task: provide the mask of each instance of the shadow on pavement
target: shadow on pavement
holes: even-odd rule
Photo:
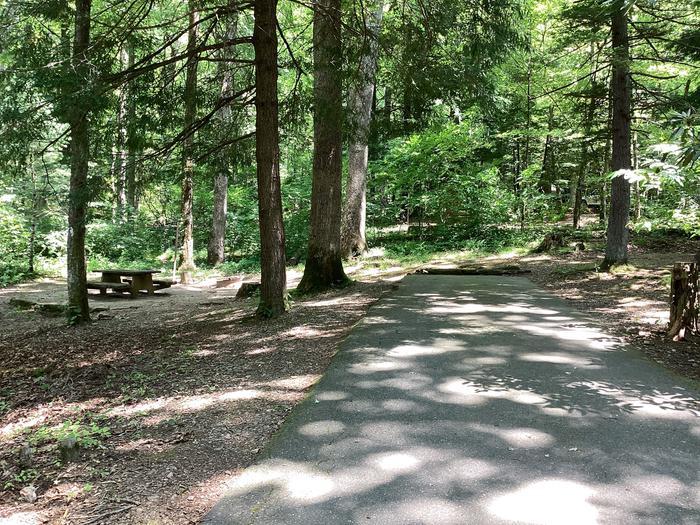
[[[207,524],[259,523],[264,524],[490,524],[505,523],[581,525],[643,523],[694,524],[700,522],[700,395],[697,385],[679,379],[610,338],[591,321],[521,278],[426,276],[410,276],[395,295],[379,303],[353,332],[313,395],[297,411],[269,449],[266,459],[229,481],[229,495],[204,519]]]

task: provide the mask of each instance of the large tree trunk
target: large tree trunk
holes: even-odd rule
[[[379,38],[384,9],[384,0],[376,0],[374,11],[366,18],[366,42],[359,65],[358,78],[350,88],[348,106],[350,117],[350,128],[348,179],[341,238],[341,250],[343,258],[348,258],[355,254],[363,254],[366,250],[366,188],[369,152],[368,146],[376,79],[376,74],[379,46]]]
[[[612,78],[613,113],[612,118],[612,170],[617,174],[612,183],[611,208],[608,219],[607,246],[603,269],[608,269],[615,265],[627,263],[628,257],[630,198],[630,182],[620,171],[632,169],[631,148],[631,88],[629,43],[627,13],[622,1],[618,1],[619,6],[612,16],[613,73]]]
[[[85,249],[86,213],[89,200],[87,182],[89,163],[89,127],[87,110],[84,104],[79,104],[80,98],[77,93],[72,93],[73,98],[70,119],[71,133],[71,171],[69,193],[67,256],[68,314],[71,325],[90,321],[87,289]],[[88,51],[90,44],[90,28],[91,0],[76,0],[75,29],[72,62],[73,69],[78,78],[76,85],[83,86],[89,85],[89,74]]]
[[[208,263],[213,266],[223,263],[225,259],[225,243],[228,191],[228,179],[232,164],[230,148],[226,148],[221,152],[218,166],[218,170],[214,178],[214,198],[211,229],[208,247]],[[221,100],[226,99],[233,94],[235,86],[235,80],[232,68],[232,62],[235,57],[235,46],[229,46],[221,53],[219,65],[219,76],[221,83]],[[218,116],[223,134],[232,133],[233,113],[231,106],[228,102],[219,112]],[[228,14],[228,21],[225,38],[230,41],[237,37],[237,13]]]
[[[342,79],[341,0],[316,0],[314,4],[314,33],[313,37],[314,57],[314,151],[310,238],[304,275],[297,289],[303,293],[322,290],[345,283],[347,279],[343,269],[340,247],[341,226],[342,124]]]
[[[286,311],[286,280],[285,235],[283,222],[279,160],[278,87],[278,73],[277,20],[276,16],[277,0],[256,0],[254,7],[255,26],[254,31],[254,42],[256,66],[256,150],[261,247],[261,296],[258,314],[267,317],[277,317]]]
[[[195,270],[194,257],[193,226],[193,210],[194,138],[192,129],[196,116],[196,109],[198,58],[195,50],[197,45],[199,16],[198,7],[198,0],[189,0],[189,20],[190,28],[188,34],[186,74],[184,95],[185,115],[184,122],[185,138],[183,139],[182,152],[183,177],[182,186],[182,201],[181,210],[183,227],[182,256],[179,272],[182,284],[190,284],[193,280],[193,272]]]

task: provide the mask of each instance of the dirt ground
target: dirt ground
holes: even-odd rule
[[[220,496],[225,481],[253,462],[292,409],[302,399],[324,371],[345,336],[375,302],[394,287],[391,281],[416,268],[391,268],[381,272],[369,260],[363,275],[373,275],[372,282],[360,282],[346,289],[295,302],[290,314],[267,324],[254,320],[255,300],[235,301],[237,284],[218,288],[213,280],[190,287],[174,287],[167,295],[134,299],[91,297],[95,323],[83,328],[65,328],[63,319],[9,307],[10,298],[25,298],[41,304],[65,302],[65,283],[48,280],[0,290],[0,493],[0,524],[136,524],[151,525],[196,523]],[[583,253],[491,257],[474,261],[454,256],[435,262],[443,266],[515,265],[532,271],[532,280],[603,322],[610,332],[641,348],[651,358],[689,378],[700,378],[700,347],[697,342],[675,343],[663,337],[668,319],[668,270],[674,262],[691,259],[700,242],[670,239],[652,246],[633,245],[630,266],[613,275],[596,273],[595,266],[602,258],[602,242],[591,242]],[[68,432],[78,436],[80,459],[63,462],[57,442]],[[293,272],[289,275],[292,287],[300,276]]]
[[[46,281],[0,290],[0,356],[0,524],[184,524],[197,522],[219,496],[223,481],[251,463],[293,408],[324,371],[342,339],[375,301],[392,288],[390,283],[357,283],[346,289],[296,302],[290,314],[267,324],[253,319],[257,300],[234,301],[237,286],[216,289],[214,281],[191,287],[174,287],[167,295],[134,299],[91,296],[91,307],[103,310],[92,315],[96,321],[88,327],[66,328],[63,319],[10,308],[9,298],[23,298],[39,303],[65,303],[64,282]],[[62,463],[57,443],[64,429],[79,435],[80,460]],[[37,501],[30,504],[27,487],[36,487]]]

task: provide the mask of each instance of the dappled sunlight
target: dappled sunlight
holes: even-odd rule
[[[567,388],[587,390],[612,400],[612,405],[626,409],[640,417],[651,417],[667,419],[687,419],[689,415],[700,418],[700,408],[700,402],[684,393],[666,393],[655,390],[648,390],[642,394],[638,390],[628,389],[600,381],[582,381],[566,384]],[[696,423],[700,427],[700,419]]]
[[[295,375],[282,379],[278,379],[261,383],[258,385],[269,388],[276,389],[281,389],[289,391],[304,391],[317,382],[320,376],[316,374],[304,374],[300,375]]]
[[[489,512],[495,517],[523,524],[534,525],[596,525],[600,523],[598,509],[589,501],[596,493],[593,489],[585,485],[571,481],[560,479],[552,479],[531,482],[513,491],[497,497],[490,501],[487,505]]]
[[[436,339],[433,345],[420,345],[414,344],[398,346],[388,351],[387,355],[391,357],[406,358],[425,356],[455,352],[460,352],[464,350],[464,345],[456,339]]]
[[[47,419],[48,415],[40,412],[38,415],[27,417],[13,423],[7,424],[0,428],[0,435],[4,438],[8,438],[38,426],[44,423]]]
[[[523,361],[538,363],[543,363],[560,364],[592,368],[600,366],[593,364],[591,357],[582,356],[569,353],[558,352],[560,353],[535,353],[519,354],[517,358]]]
[[[407,501],[399,502],[388,501],[384,504],[369,508],[364,514],[370,515],[373,523],[399,523],[404,524],[421,523],[438,525],[464,525],[465,521],[464,513],[460,506],[444,497],[433,497],[417,496]],[[361,523],[359,515],[356,523]]]
[[[349,395],[347,392],[337,391],[324,391],[316,394],[316,398],[315,396],[316,401],[337,401],[349,398]]]
[[[144,401],[133,405],[125,405],[114,408],[109,411],[109,416],[125,417],[144,416],[159,412],[167,414],[188,413],[205,410],[215,405],[241,401],[245,401],[264,397],[269,398],[275,397],[273,392],[265,392],[253,389],[240,389],[242,390],[226,391],[217,393],[165,398]]]
[[[378,372],[385,372],[395,370],[403,370],[411,368],[413,366],[410,360],[401,361],[397,360],[376,359],[361,363],[357,363],[350,366],[349,372],[353,374],[360,375],[372,374]]]
[[[555,300],[533,293],[531,298],[513,284],[486,286],[499,281],[457,278],[425,279],[417,275],[381,306],[351,334],[340,357],[270,453],[252,472],[248,482],[238,480],[226,505],[238,519],[219,522],[284,523],[423,523],[430,524],[497,523],[591,525],[628,522],[607,518],[612,506],[625,515],[654,515],[676,498],[682,498],[687,509],[697,469],[692,440],[700,438],[700,419],[693,393],[668,382],[651,388],[644,382],[659,372],[617,349],[618,342]],[[454,291],[456,282],[473,284],[474,290]],[[628,489],[644,496],[624,498]],[[416,297],[405,307],[401,302],[410,295]],[[297,492],[288,485],[299,480]]]
[[[600,331],[583,325],[579,325],[571,327],[563,327],[552,324],[550,327],[529,323],[517,325],[517,328],[535,335],[540,336],[549,337],[565,341],[579,341],[586,342],[592,349],[601,350],[610,350],[620,345],[619,342],[605,335]]]
[[[411,454],[399,452],[392,453],[386,453],[374,455],[368,457],[368,462],[375,465],[382,470],[397,473],[403,474],[415,471],[420,467],[421,461]]]
[[[297,463],[285,461],[271,461],[261,465],[247,469],[242,475],[231,482],[229,487],[232,494],[239,494],[263,488],[269,485],[277,486],[284,492],[284,496],[300,504],[310,504],[321,501],[335,489],[336,485],[329,476],[310,468],[304,463]]]
[[[44,524],[45,520],[41,512],[23,511],[13,513],[6,517],[0,517],[0,525],[37,525]]]
[[[555,444],[556,440],[552,435],[534,428],[505,428],[480,424],[472,424],[467,427],[481,433],[489,434],[500,439],[512,447],[522,449],[533,449],[550,447]]]
[[[312,438],[323,438],[335,435],[342,434],[346,427],[342,422],[330,420],[328,421],[319,421],[307,424],[301,427],[298,431],[303,435]]]

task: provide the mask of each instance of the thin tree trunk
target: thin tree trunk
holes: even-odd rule
[[[607,218],[609,188],[607,180],[607,176],[611,169],[612,134],[612,113],[613,109],[612,98],[612,82],[611,82],[608,99],[607,98],[608,112],[606,125],[607,127],[606,140],[602,170],[602,176],[603,182],[601,186],[601,193],[600,200],[601,204],[600,211],[600,222],[604,224],[606,222]]]
[[[579,229],[582,212],[583,199],[583,195],[586,188],[586,170],[588,166],[591,152],[591,146],[589,139],[595,115],[596,103],[596,85],[598,64],[595,45],[592,41],[590,48],[591,74],[590,78],[591,80],[590,87],[591,91],[588,106],[585,114],[583,138],[581,142],[581,159],[576,184],[575,202],[573,212],[573,225],[574,229]]]
[[[303,293],[319,291],[343,284],[347,281],[342,263],[340,247],[341,226],[342,124],[342,75],[341,0],[315,0],[313,45],[314,63],[314,152],[310,234],[308,252],[304,275],[297,289]]]
[[[232,163],[230,148],[222,150],[219,162],[219,169],[214,178],[214,198],[211,228],[208,249],[208,263],[213,266],[223,263],[225,259],[225,243],[227,212],[228,188],[228,179]],[[235,87],[235,81],[234,74],[231,68],[235,53],[234,45],[223,50],[219,64],[219,76],[221,80],[221,100],[225,99],[233,94]],[[230,105],[226,104],[220,111],[218,115],[223,133],[232,133],[233,113]],[[237,37],[237,13],[231,13],[229,17],[225,37],[229,42]]]
[[[126,144],[127,154],[125,178],[126,180],[126,200],[128,215],[131,218],[138,210],[136,170],[137,155],[136,148],[136,89],[133,81],[129,81],[126,88],[127,98],[126,112],[127,130],[127,137]],[[130,40],[127,44],[128,55],[127,68],[133,68],[135,61],[135,51],[133,43]]]
[[[32,153],[30,153],[27,167],[31,176],[32,187],[30,236],[28,246],[28,274],[35,274],[35,251],[37,228],[39,209],[39,197],[37,193],[37,177],[34,168],[34,158]]]
[[[276,317],[286,312],[286,275],[285,236],[282,210],[281,185],[279,165],[278,81],[278,72],[277,19],[276,14],[277,0],[256,0],[254,7],[255,26],[254,31],[254,42],[256,66],[256,149],[261,249],[261,296],[257,314],[267,317]]]
[[[637,221],[642,218],[642,194],[640,182],[637,180],[634,185],[634,216]],[[636,131],[633,134],[633,143],[632,147],[633,157],[633,169],[635,170],[639,169],[639,152],[638,135]]]
[[[617,174],[612,183],[611,206],[608,222],[606,255],[602,268],[607,269],[615,265],[627,263],[628,258],[629,224],[630,208],[630,184],[627,178],[618,172],[622,170],[630,170],[632,166],[631,151],[631,89],[629,43],[627,14],[622,1],[617,1],[617,8],[612,17],[613,72],[612,77],[613,104],[612,127],[612,170]]]
[[[128,84],[124,84],[119,90],[116,127],[117,127],[115,174],[116,183],[115,188],[116,216],[117,222],[121,222],[125,219],[125,214],[127,198],[126,194],[127,178],[127,139],[127,128],[128,124],[127,120],[128,108]],[[129,63],[129,52],[124,46],[120,50],[120,61],[123,68],[127,68]]]
[[[199,16],[198,7],[198,0],[189,0],[189,19],[190,29],[188,33],[186,75],[184,97],[185,112],[184,123],[184,128],[186,135],[183,140],[182,151],[183,179],[182,184],[182,203],[181,210],[183,226],[182,253],[182,258],[179,270],[182,283],[189,284],[193,282],[193,272],[195,270],[194,257],[193,224],[193,212],[194,138],[191,129],[195,121],[197,108],[196,104],[198,59],[195,49],[197,45]]]
[[[341,238],[341,250],[343,258],[348,258],[355,254],[363,254],[366,250],[366,188],[369,152],[369,138],[376,79],[376,73],[379,48],[379,38],[384,9],[384,0],[377,0],[373,13],[367,16],[366,31],[366,44],[360,62],[358,80],[350,87],[348,107],[351,121],[348,167],[348,178]]]
[[[71,130],[71,171],[69,191],[67,254],[68,314],[70,324],[79,324],[90,321],[87,289],[85,250],[86,215],[89,198],[87,183],[89,164],[89,129],[87,108],[78,102],[83,98],[72,92],[73,97],[70,120]],[[90,28],[91,0],[76,0],[75,9],[75,29],[72,59],[72,67],[78,78],[76,85],[83,87],[89,82],[88,50],[90,45]]]
[[[551,194],[552,192],[553,170],[551,170],[551,166],[553,158],[553,138],[552,134],[554,123],[554,107],[552,104],[549,109],[548,126],[548,131],[545,142],[542,165],[542,170],[540,180],[540,191],[546,194]]]
[[[225,261],[225,243],[227,208],[228,186],[228,173],[224,167],[215,175],[213,188],[214,198],[212,217],[212,222],[209,242],[208,247],[208,263],[213,266],[219,265]]]
[[[527,88],[526,111],[526,130],[523,163],[523,167],[526,171],[530,164],[531,137],[530,137],[532,125],[532,57],[531,52],[528,57],[527,72]]]

